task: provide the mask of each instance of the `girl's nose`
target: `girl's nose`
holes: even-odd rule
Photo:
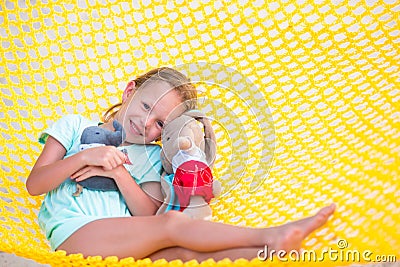
[[[144,127],[146,129],[150,127],[152,123],[153,119],[152,120],[151,116],[146,116],[144,119],[143,117],[142,124]]]

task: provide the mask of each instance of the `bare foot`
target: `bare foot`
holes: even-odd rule
[[[321,209],[313,216],[303,219],[285,224],[277,227],[271,228],[274,232],[272,233],[270,232],[267,240],[271,241],[266,243],[271,249],[288,251],[293,250],[299,250],[301,246],[302,241],[310,234],[317,229],[326,223],[330,216],[334,213],[336,207],[335,203]]]

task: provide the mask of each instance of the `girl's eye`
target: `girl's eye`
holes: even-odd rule
[[[157,121],[157,125],[161,128],[165,127],[164,126],[164,122],[160,121]]]
[[[144,103],[143,102],[143,107],[147,110],[151,109],[150,108],[150,106],[148,104]]]

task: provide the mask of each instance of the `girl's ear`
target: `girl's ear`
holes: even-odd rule
[[[134,82],[133,80],[129,82],[126,87],[123,93],[122,98],[122,102],[124,102],[134,93],[136,89],[136,85],[135,80]]]

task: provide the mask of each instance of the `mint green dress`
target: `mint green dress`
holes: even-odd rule
[[[72,195],[76,190],[76,184],[68,177],[61,185],[46,194],[38,215],[39,224],[50,243],[51,248],[54,250],[60,245],[74,232],[86,224],[98,219],[114,217],[127,217],[132,216],[123,197],[119,191],[106,191],[88,190],[84,188],[82,194],[76,198]],[[160,160],[160,146],[156,145],[138,145],[134,144],[119,148],[127,150],[132,165],[124,165],[138,185],[142,184],[146,182],[160,182],[160,178],[162,167]],[[43,144],[49,135],[56,139],[65,147],[66,151],[65,158],[79,152],[80,137],[84,129],[89,126],[98,125],[98,123],[87,119],[80,115],[67,115],[56,122],[40,136],[39,141]]]

